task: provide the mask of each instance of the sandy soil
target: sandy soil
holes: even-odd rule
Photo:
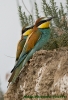
[[[67,48],[62,48],[55,50],[51,51],[43,50],[38,51],[33,55],[32,59],[30,59],[29,63],[27,63],[24,67],[24,68],[21,72],[15,84],[11,84],[7,90],[7,91],[4,96],[4,100],[68,100],[68,95],[67,97],[68,93],[68,48],[66,47]]]

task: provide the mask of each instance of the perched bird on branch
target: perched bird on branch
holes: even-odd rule
[[[10,82],[14,83],[16,80],[22,68],[23,66],[24,68],[24,65],[28,62],[26,61],[30,61],[29,60],[35,52],[39,50],[49,41],[50,35],[50,30],[49,26],[50,24],[50,20],[54,17],[52,17],[45,19],[44,18],[44,17],[40,18],[36,21],[36,22],[34,26],[30,35],[28,36],[22,51],[18,60],[11,72],[12,73],[12,77],[9,77],[11,78],[7,81],[10,83]],[[24,33],[23,35],[25,36],[27,34]],[[45,20],[42,20],[43,19]]]

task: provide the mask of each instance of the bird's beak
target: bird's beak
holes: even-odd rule
[[[49,17],[45,20],[49,21],[53,19],[53,18],[57,18],[54,16],[50,16],[52,17]]]
[[[46,22],[52,20],[52,19],[57,17],[54,16],[50,16],[52,17],[46,17],[48,18],[44,17],[42,20],[42,21],[45,20]]]

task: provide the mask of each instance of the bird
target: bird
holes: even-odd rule
[[[35,26],[33,28],[32,32],[28,37],[26,41],[22,51],[18,60],[18,61],[12,70],[11,73],[14,73],[13,78],[8,80],[8,82],[10,82],[14,83],[16,80],[19,74],[19,73],[24,65],[25,65],[27,61],[30,61],[28,60],[32,57],[33,53],[37,52],[36,51],[41,49],[44,45],[45,44],[47,43],[50,37],[50,30],[49,26],[50,24],[50,20],[54,17],[51,17],[45,20],[42,20],[39,25],[37,22],[37,20]],[[42,19],[43,19],[42,17],[39,21]],[[37,26],[38,24],[38,28]]]
[[[25,39],[21,41],[26,41],[27,35],[29,35],[31,33],[28,29],[33,28],[34,27],[34,25],[28,28],[24,28],[22,29],[22,34],[23,34],[23,36]],[[12,74],[11,75],[8,81],[10,83],[13,80],[13,77],[16,75],[17,72],[19,74],[19,72],[22,69],[19,67],[18,68],[15,68],[14,66],[13,71],[11,71]],[[16,57],[17,59],[16,59],[18,61],[20,54],[19,52],[21,52],[21,51],[19,51],[20,49],[18,49],[19,47],[21,48],[20,46],[21,46],[20,44],[23,44],[19,42],[17,48],[18,50],[17,50]],[[39,25],[42,24],[44,21],[41,21],[41,19],[43,19],[44,17],[41,18],[38,18],[38,20],[36,21],[36,23],[35,23],[36,25],[35,26],[38,27]],[[16,64],[17,62],[15,63]],[[33,29],[34,30],[34,29]],[[23,47],[23,46],[22,46]],[[14,70],[15,69],[15,70]]]
[[[28,35],[30,35],[31,31],[32,33],[32,28],[35,26],[33,25],[30,27],[26,27],[25,29],[26,24],[22,29],[21,36],[21,38],[18,42],[17,46],[16,57],[15,61],[17,62],[22,51],[26,40]],[[40,20],[38,19],[36,23]],[[41,23],[37,24],[38,27],[39,24]],[[23,34],[24,34],[24,35],[23,36]]]
[[[33,27],[34,26],[32,26],[27,28],[23,27],[22,30],[21,35],[21,39],[18,41],[16,53],[16,57],[15,61],[17,62],[22,51],[25,43],[26,39],[31,32]],[[24,32],[26,34],[27,35],[23,36]]]
[[[33,39],[33,38],[31,38],[32,36],[34,37],[34,40],[36,42],[40,35],[41,33],[41,32],[37,32],[37,26],[39,26],[41,24],[46,21],[40,21],[41,19],[43,19],[44,17],[39,18],[38,20],[36,21],[35,26],[34,26],[31,34],[29,32],[30,36],[29,36],[29,42],[32,42],[28,44],[28,48],[26,48],[26,46],[24,48],[22,52],[23,52],[23,55],[25,55],[24,57],[26,57],[26,55],[25,54],[28,53],[30,51],[31,47],[29,47],[29,46],[32,46],[33,49],[33,46],[32,45],[34,45],[33,41],[31,39]],[[27,33],[25,32],[25,33],[23,33],[23,36],[25,37],[25,36],[27,36]],[[35,32],[39,34],[37,36],[33,36],[33,35],[36,35]],[[22,53],[21,54],[19,58],[19,60],[22,54]],[[27,43],[28,39],[26,40]],[[39,23],[39,21],[41,22]],[[26,51],[26,49],[28,50]],[[25,44],[26,45],[26,43]],[[28,30],[29,31],[29,30]],[[25,49],[26,48],[26,49]],[[12,72],[12,71],[11,72]]]
[[[21,39],[18,41],[16,53],[15,64],[16,64],[22,51],[26,40],[29,34],[31,33],[33,26],[30,26],[25,28],[25,26],[24,26],[21,31]],[[14,75],[15,71],[14,71],[10,78],[10,81]],[[23,35],[24,34],[26,35]]]

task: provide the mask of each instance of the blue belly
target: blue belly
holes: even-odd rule
[[[26,64],[27,60],[28,62],[32,56],[35,52],[39,50],[49,41],[50,35],[50,29],[49,28],[47,29],[38,29],[42,32],[41,36],[38,41],[34,47],[29,53],[26,57],[24,61],[23,62],[22,67]]]

